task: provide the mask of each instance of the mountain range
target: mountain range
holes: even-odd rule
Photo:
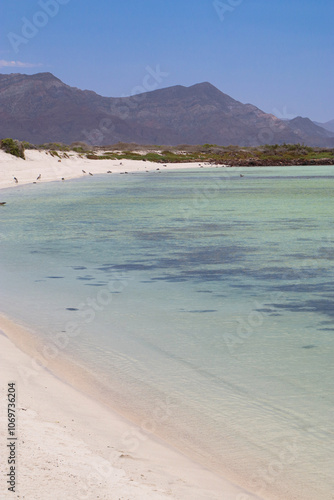
[[[0,74],[0,138],[10,137],[38,144],[49,142],[60,142],[68,144],[78,141],[83,141],[90,145],[110,145],[119,142],[162,145],[201,144],[208,143],[222,145],[256,146],[264,144],[303,143],[311,146],[334,147],[334,120],[325,124],[314,123],[310,119],[300,117],[286,121],[264,112],[254,105],[242,103],[225,94],[209,83],[201,83],[189,87],[177,86],[156,90],[129,97],[117,98],[101,96],[92,91],[78,89],[67,85],[50,73],[40,73],[35,75],[13,74],[6,75]]]

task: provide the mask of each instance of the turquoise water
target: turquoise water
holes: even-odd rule
[[[46,357],[72,359],[93,377],[105,401],[136,420],[146,433],[154,432],[206,465],[236,481],[242,477],[245,486],[264,498],[290,498],[292,489],[299,499],[332,499],[333,434],[334,240],[334,171],[332,167],[291,167],[285,168],[219,169],[105,176],[68,182],[28,186],[1,192],[7,205],[0,210],[0,269],[2,310],[33,328],[44,346]],[[141,441],[132,436],[124,436],[124,446],[133,452]]]

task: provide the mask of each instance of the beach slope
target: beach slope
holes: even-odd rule
[[[0,499],[23,498],[27,500],[86,499],[102,499],[109,500],[120,499],[143,500],[147,499],[218,500],[254,500],[256,496],[249,496],[240,488],[196,464],[161,441],[85,395],[43,368],[39,369],[36,377],[36,361],[14,344],[23,342],[25,330],[4,316],[0,316],[0,362],[1,402],[0,429],[1,464]],[[15,494],[8,490],[6,475],[9,471],[7,445],[8,441],[7,396],[9,383],[15,383],[16,397],[16,430],[17,440],[15,444],[16,463]],[[129,453],[124,446],[124,437],[130,434],[140,436],[140,444],[134,453]]]

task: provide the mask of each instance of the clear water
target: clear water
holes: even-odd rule
[[[144,433],[157,433],[204,464],[236,480],[241,477],[253,492],[266,498],[289,498],[293,489],[297,499],[332,499],[333,436],[334,240],[334,171],[332,167],[218,169],[93,177],[76,181],[29,186],[1,192],[7,205],[0,210],[0,247],[1,310],[32,326],[49,353],[59,358],[68,356],[93,376],[104,400],[136,420]],[[142,439],[124,436],[124,445],[133,452]]]

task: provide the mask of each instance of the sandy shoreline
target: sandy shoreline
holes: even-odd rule
[[[69,498],[74,499],[161,499],[170,498],[183,500],[253,500],[257,498],[195,463],[152,435],[143,435],[142,429],[105,407],[56,377],[49,371],[43,368],[38,370],[38,376],[34,375],[36,364],[30,356],[18,348],[17,343],[21,346],[25,335],[24,329],[4,316],[0,316],[0,361],[1,397],[0,438],[2,450],[6,450],[7,430],[7,390],[9,382],[15,382],[17,395],[16,410],[17,436],[16,451],[18,459],[17,468],[17,483],[15,495],[7,490],[6,477],[8,467],[6,453],[2,453],[0,489],[0,499],[17,498],[40,500]],[[130,433],[143,436],[134,453],[126,449],[124,437]]]
[[[112,174],[127,173],[152,172],[158,173],[163,170],[191,169],[198,168],[212,167],[212,165],[201,163],[175,163],[165,166],[160,163],[148,162],[136,160],[89,160],[78,153],[74,152],[66,153],[71,156],[67,159],[63,153],[59,152],[60,158],[45,151],[29,150],[25,151],[26,160],[21,159],[6,153],[0,149],[0,188],[18,187],[22,185],[35,183],[67,180],[89,176],[89,172],[94,175],[99,174],[106,174],[110,171]],[[15,182],[14,177],[19,181]],[[40,174],[41,178],[37,180]]]

